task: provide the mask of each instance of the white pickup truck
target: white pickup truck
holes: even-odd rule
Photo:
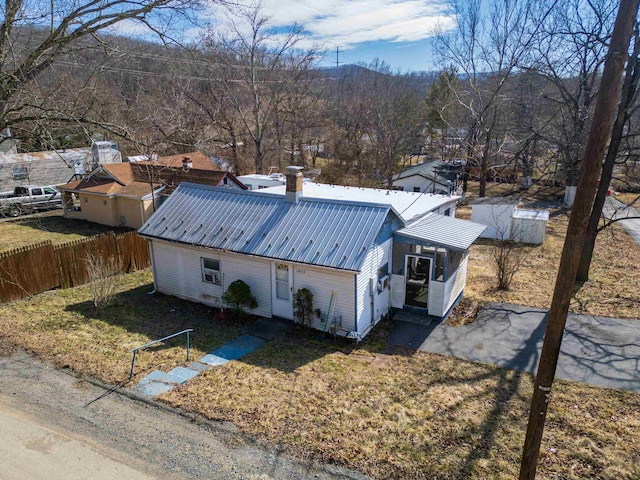
[[[38,211],[59,208],[62,206],[61,193],[53,186],[36,186],[29,185],[25,186],[16,186],[13,191],[0,192],[0,216],[5,216],[16,217],[21,215]]]

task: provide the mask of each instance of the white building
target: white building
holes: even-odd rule
[[[293,168],[287,174],[287,187],[259,191],[233,191],[183,183],[139,231],[151,244],[155,288],[159,292],[221,308],[221,297],[231,282],[240,279],[249,284],[259,306],[252,313],[267,317],[294,318],[293,295],[298,289],[307,288],[313,293],[313,307],[322,313],[312,318],[310,327],[360,339],[393,308],[415,308],[427,314],[444,318],[462,294],[466,279],[468,248],[485,227],[451,217],[457,197],[303,183],[302,175]]]

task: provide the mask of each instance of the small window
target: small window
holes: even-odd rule
[[[203,282],[210,283],[216,285],[221,285],[220,264],[219,260],[217,260],[206,258],[201,258],[202,270],[202,278]]]
[[[450,216],[451,212],[451,209],[449,208],[447,208],[444,213],[445,216]]]
[[[12,174],[13,180],[22,180],[27,178],[28,176],[28,167],[23,165],[19,166],[13,166],[12,170]]]
[[[384,263],[378,270],[378,280],[388,275],[388,263]]]
[[[34,196],[39,196],[43,194],[41,188],[34,188],[31,190],[31,194]]]
[[[420,187],[413,187],[413,192],[416,193],[420,193]]]
[[[50,187],[44,187],[43,190],[45,194],[49,195],[53,195],[57,194],[57,191],[54,189]]]

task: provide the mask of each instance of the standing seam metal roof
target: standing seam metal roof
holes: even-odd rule
[[[412,239],[417,239],[433,245],[445,247],[454,250],[458,250],[462,251],[467,250],[486,228],[487,226],[465,220],[432,213],[428,215],[423,219],[409,226],[395,232],[393,237],[404,237]]]
[[[140,235],[155,238],[288,261],[355,271],[359,271],[364,261],[367,250],[374,242],[391,209],[390,206],[317,199],[301,199],[298,204],[286,202],[283,197],[265,194],[182,183],[139,231]]]

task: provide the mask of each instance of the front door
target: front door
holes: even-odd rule
[[[405,295],[405,305],[423,308],[428,308],[429,283],[431,278],[432,259],[428,257],[408,255],[405,258],[405,280],[406,284]]]
[[[285,263],[278,263],[274,262],[272,265],[272,315],[293,320],[293,266]]]

